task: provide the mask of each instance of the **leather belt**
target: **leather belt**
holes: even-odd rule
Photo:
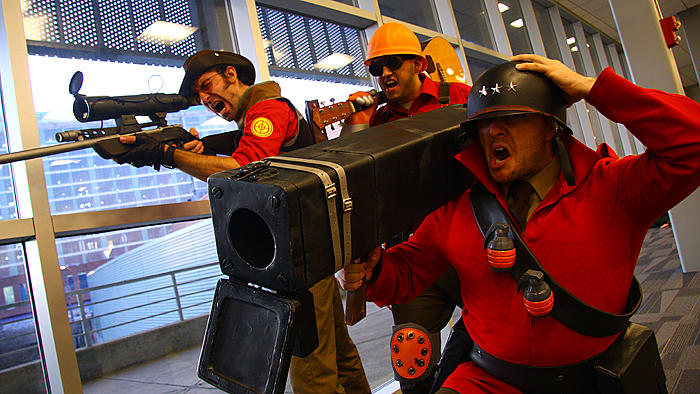
[[[474,342],[469,357],[476,365],[495,377],[525,392],[540,393],[587,393],[596,392],[593,371],[593,367],[598,357],[593,358],[579,363],[569,365],[552,367],[534,367],[506,362],[487,353]]]

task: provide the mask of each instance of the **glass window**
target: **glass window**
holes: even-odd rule
[[[467,62],[472,79],[476,81],[483,72],[496,65],[505,62],[505,60],[495,58],[491,60],[484,60],[475,57],[467,53]]]
[[[491,49],[495,49],[495,45],[488,17],[482,0],[451,0],[453,10],[461,38],[465,40]]]
[[[550,15],[546,7],[534,1],[532,3],[534,11],[547,56],[548,57],[553,59],[562,60],[561,54],[557,42]]]
[[[364,63],[365,56],[360,39],[360,31],[355,28],[264,7],[256,7],[271,75],[307,79],[322,80],[334,82],[367,84],[371,80]]]
[[[440,31],[436,16],[436,12],[432,0],[378,0],[381,13],[393,18],[433,30]]]
[[[513,54],[532,53],[532,48],[520,5],[518,0],[501,0],[498,5],[505,25]]]
[[[222,276],[218,262],[211,219],[191,222],[169,224],[57,239],[60,266],[66,289],[66,300],[76,348],[119,338],[193,317],[204,315],[209,312],[216,282]],[[179,300],[174,298],[177,293]]]
[[[25,33],[30,54],[41,54],[65,57],[68,51],[74,57],[133,62],[180,65],[184,58],[194,53],[202,44],[202,32],[207,29],[196,29],[202,26],[192,8],[197,6],[196,1],[180,0],[141,0],[130,2],[125,0],[103,1],[97,0],[75,1],[46,0],[23,1]],[[164,27],[172,29],[167,35],[158,32]]]
[[[587,45],[588,49],[589,49],[592,60],[594,66],[595,74],[598,75],[602,70],[601,64],[599,58],[600,54],[598,54],[594,41],[593,34],[586,32],[585,37],[586,35]]]
[[[11,166],[8,164],[0,164],[0,220],[16,219],[18,218],[15,200],[14,188],[11,173]],[[0,154],[8,153],[9,149],[4,118],[4,111],[0,111]]]
[[[206,184],[177,170],[162,169],[159,173],[148,167],[137,168],[101,158],[91,148],[44,157],[43,161],[50,206],[52,214],[60,214],[197,200],[206,195]],[[183,74],[181,68],[113,63],[97,61],[38,56],[29,56],[29,64],[38,126],[42,145],[46,146],[58,144],[54,134],[62,131],[115,126],[113,121],[81,123],[75,120],[72,111],[73,98],[66,91],[71,75],[80,69],[85,74],[85,83],[81,93],[91,96],[109,95],[114,96],[145,93],[176,92]],[[213,115],[201,106],[195,106],[180,112],[168,114],[166,119],[170,125],[181,125],[186,129],[196,127],[202,136],[227,128],[219,122],[210,121]],[[147,199],[141,195],[156,192]],[[187,189],[180,189],[180,185],[187,185]],[[140,119],[141,124],[149,119]]]
[[[257,7],[258,15],[264,42],[266,46],[267,58],[272,79],[281,85],[282,95],[290,99],[297,109],[304,113],[307,100],[317,99],[321,105],[328,105],[336,101],[345,101],[351,93],[372,88],[372,84],[364,62],[364,55],[358,29],[273,9]],[[326,130],[329,138],[334,138],[339,134],[340,128],[332,125]],[[332,59],[341,59],[339,63],[333,64]]]
[[[180,66],[185,58],[201,47],[204,38],[196,14],[191,8],[197,4],[186,0],[138,2],[65,2],[53,0],[39,0],[28,3],[24,11],[25,29],[29,54],[29,67],[41,144],[45,146],[57,144],[55,134],[61,131],[115,126],[113,120],[84,123],[76,122],[72,112],[73,97],[66,90],[74,71],[83,71],[85,80],[80,93],[89,96],[116,96],[155,93],[173,93],[178,91],[183,72]],[[161,169],[159,173],[148,167],[136,168],[102,159],[90,148],[47,157],[43,160],[51,213],[57,214],[179,202],[199,199],[206,195],[206,184],[176,170]],[[196,127],[202,136],[232,128],[212,119],[213,115],[199,105],[165,117],[170,125],[179,124],[185,128]],[[168,23],[178,25],[180,37],[149,35],[149,30],[158,23]],[[150,120],[136,118],[141,124]]]
[[[562,21],[564,28],[566,37],[566,41],[573,59],[576,71],[581,74],[586,75],[583,59],[581,52],[581,46],[587,46],[587,42],[580,42],[577,40],[573,26],[573,22],[562,15]],[[604,142],[604,138],[602,134],[602,129],[597,111],[593,106],[586,102],[585,103],[587,116],[588,116],[593,132],[594,138],[594,145],[596,146]]]
[[[28,300],[27,287],[27,278],[25,268],[24,250],[22,244],[0,245],[0,286],[3,290],[1,296],[5,299],[0,299],[0,373],[5,370],[22,364],[39,360],[39,349],[37,343],[37,334],[31,305]],[[38,372],[34,378],[43,382],[44,378],[41,369],[31,369]]]
[[[575,34],[572,22],[568,20],[562,16],[562,21],[565,32],[566,38],[565,38],[570,52],[573,58],[574,64],[577,72],[585,74],[582,55],[581,56],[580,47],[582,45],[586,45],[586,43],[578,42]]]

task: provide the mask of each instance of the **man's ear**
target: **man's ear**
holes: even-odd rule
[[[546,118],[547,131],[545,135],[546,141],[551,141],[554,137],[558,130],[558,126],[555,120],[551,118],[547,117]]]
[[[419,74],[427,70],[427,61],[424,57],[416,56],[414,59],[414,66],[417,73]]]
[[[236,81],[237,79],[237,72],[236,67],[228,65],[225,70],[225,74],[228,80],[232,83]]]

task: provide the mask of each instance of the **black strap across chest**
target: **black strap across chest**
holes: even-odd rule
[[[560,322],[570,328],[584,335],[596,337],[603,337],[613,335],[625,329],[631,316],[637,311],[641,303],[642,298],[640,285],[635,277],[632,281],[626,304],[625,313],[620,315],[606,312],[589,305],[579,299],[556,282],[539,263],[536,257],[518,233],[505,210],[493,194],[488,191],[481,183],[477,182],[470,190],[470,198],[474,214],[482,234],[486,234],[492,223],[507,223],[510,227],[516,247],[516,262],[510,272],[516,283],[527,269],[534,269],[542,272],[554,295],[554,304],[551,315]]]

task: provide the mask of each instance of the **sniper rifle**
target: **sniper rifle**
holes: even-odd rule
[[[77,71],[73,76],[69,84],[69,92],[74,96],[73,113],[78,122],[100,121],[114,118],[116,127],[103,127],[59,132],[55,134],[56,141],[70,143],[24,150],[0,155],[0,164],[4,164],[88,148],[92,147],[102,158],[107,159],[124,154],[130,147],[119,142],[119,137],[123,135],[146,135],[160,142],[178,145],[196,139],[179,125],[168,125],[165,118],[167,113],[180,111],[198,103],[192,99],[176,94],[164,94],[160,93],[125,96],[86,96],[79,93],[83,80],[83,72]],[[148,116],[151,122],[139,123],[135,116]]]

